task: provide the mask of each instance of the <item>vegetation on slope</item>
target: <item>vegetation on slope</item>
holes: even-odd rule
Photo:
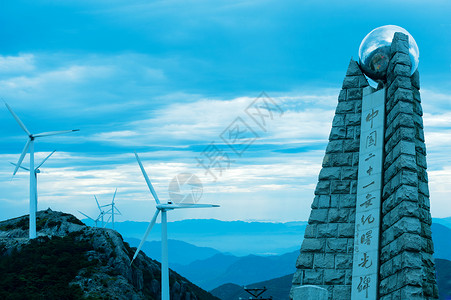
[[[83,293],[81,289],[78,285],[69,285],[80,269],[94,265],[96,263],[88,261],[85,252],[93,249],[92,245],[84,241],[76,242],[73,235],[79,234],[75,232],[63,237],[40,237],[30,241],[30,243],[23,245],[21,249],[14,248],[9,255],[1,255],[5,248],[0,253],[0,292],[0,299],[77,299],[82,298]]]

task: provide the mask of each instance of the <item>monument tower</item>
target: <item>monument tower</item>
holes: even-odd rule
[[[428,184],[426,168],[426,150],[424,140],[418,66],[418,48],[412,36],[402,27],[389,25],[377,28],[366,36],[359,49],[360,63],[351,60],[340,92],[327,147],[315,192],[310,215],[296,266],[291,293],[292,299],[304,295],[302,300],[308,300],[310,295],[317,293],[315,300],[320,300],[322,294],[333,300],[384,299],[438,299],[438,291],[435,277]],[[377,88],[371,88],[365,75],[379,83]]]

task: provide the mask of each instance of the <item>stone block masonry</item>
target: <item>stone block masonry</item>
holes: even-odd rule
[[[385,152],[382,209],[382,228],[380,258],[380,278],[379,295],[381,300],[396,299],[438,299],[438,291],[436,283],[433,257],[433,247],[430,228],[431,221],[428,186],[426,168],[426,152],[424,140],[421,103],[419,89],[419,77],[418,70],[410,77],[410,61],[408,51],[408,36],[401,33],[396,33],[392,42],[390,63],[388,68],[386,100],[386,113]]]
[[[328,299],[341,300],[349,300],[351,296],[351,283],[355,219],[356,195],[360,133],[360,128],[363,88],[369,86],[367,81],[356,62],[351,60],[340,92],[327,147],[317,185],[310,215],[299,257],[296,263],[297,270],[293,279],[293,288],[302,285],[316,285],[328,290]]]

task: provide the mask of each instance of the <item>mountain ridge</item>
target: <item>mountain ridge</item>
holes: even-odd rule
[[[181,221],[168,222],[168,235],[169,239],[178,240],[193,244],[199,247],[206,247],[213,248],[224,253],[230,253],[237,256],[244,256],[250,254],[262,255],[270,253],[273,254],[282,254],[298,249],[303,237],[306,222],[271,223],[265,222],[223,221],[212,219],[189,219]],[[148,225],[148,222],[139,222],[127,221],[125,222],[115,222],[115,229],[128,239],[129,238],[141,239]],[[148,241],[159,241],[161,226],[158,222],[154,227],[152,232],[148,238]],[[95,225],[92,221],[81,219],[88,225]],[[267,243],[268,239],[274,241],[273,243]]]
[[[23,299],[26,294],[28,299],[78,299],[87,297],[91,299],[160,299],[160,291],[161,265],[140,252],[131,266],[131,258],[136,250],[123,241],[122,236],[114,230],[88,227],[72,215],[49,210],[37,212],[37,227],[38,235],[36,239],[28,240],[28,215],[0,222],[0,274],[0,299]],[[218,300],[214,296],[203,290],[175,272],[170,269],[170,292],[173,298],[183,300]]]

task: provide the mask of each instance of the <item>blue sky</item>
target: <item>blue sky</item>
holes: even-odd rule
[[[3,1],[0,5],[0,94],[33,133],[78,128],[80,132],[62,136],[43,138],[34,143],[38,161],[57,148],[57,152],[44,165],[38,179],[39,209],[51,208],[77,214],[78,209],[94,216],[96,212],[94,193],[104,205],[111,200],[114,189],[118,187],[117,206],[125,215],[118,220],[148,220],[154,205],[132,153],[138,151],[161,199],[168,199],[168,183],[179,173],[188,172],[198,175],[204,186],[201,202],[220,204],[221,208],[174,212],[170,216],[171,221],[186,218],[215,218],[225,220],[291,221],[307,220],[342,80],[351,57],[356,59],[361,40],[374,28],[389,24],[404,27],[413,35],[420,49],[420,70],[431,196],[431,210],[434,217],[451,217],[451,206],[448,200],[451,166],[448,154],[451,150],[451,24],[448,13],[451,9],[450,1],[380,1],[376,2],[350,1],[345,4],[328,1],[184,1]],[[28,213],[28,173],[20,172],[11,180],[14,167],[8,162],[17,160],[27,138],[4,106],[0,111],[0,220]],[[220,135],[240,117],[258,136],[240,157],[225,145]],[[275,113],[263,131],[244,111],[264,90],[283,111],[283,115]],[[213,141],[233,162],[215,180],[195,160],[203,156]]]

